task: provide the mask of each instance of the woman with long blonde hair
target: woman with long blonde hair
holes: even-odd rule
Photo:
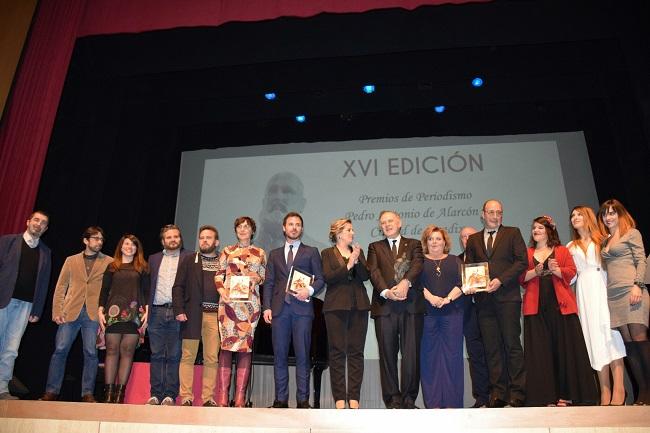
[[[626,353],[624,344],[620,333],[610,328],[610,314],[607,302],[607,275],[601,262],[600,251],[605,236],[599,228],[593,210],[585,206],[577,206],[572,209],[570,217],[572,241],[567,245],[577,269],[576,292],[578,312],[591,366],[598,373],[601,405],[622,405],[625,399],[623,359]]]

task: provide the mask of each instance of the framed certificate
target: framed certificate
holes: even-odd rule
[[[246,302],[251,300],[251,288],[252,284],[250,276],[235,275],[231,275],[230,278],[229,298],[231,302]]]
[[[299,289],[311,286],[314,280],[314,275],[308,273],[296,267],[292,266],[290,270],[288,281],[287,280],[286,292],[292,294],[290,295],[295,295]],[[309,298],[307,298],[306,302],[309,302]]]
[[[464,293],[471,289],[473,291],[478,292],[487,291],[489,280],[489,271],[488,262],[482,262],[478,263],[462,264],[462,290]]]

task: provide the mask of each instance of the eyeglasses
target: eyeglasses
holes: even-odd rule
[[[99,236],[90,236],[89,238],[94,240],[103,242],[104,240],[104,238]]]
[[[503,215],[503,211],[501,210],[488,210],[484,211],[487,215],[494,216],[501,216]]]

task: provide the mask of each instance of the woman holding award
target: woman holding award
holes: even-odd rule
[[[424,255],[424,261],[420,279],[423,290],[424,297],[427,302],[422,335],[420,357],[421,383],[425,408],[461,408],[463,404],[464,374],[463,369],[463,319],[466,300],[461,289],[461,269],[462,263],[456,255],[449,255],[451,244],[449,236],[445,229],[430,224],[422,233],[421,242]]]
[[[336,409],[344,409],[347,401],[351,409],[359,409],[360,392],[364,368],[364,349],[368,323],[368,314],[370,303],[364,283],[369,277],[365,257],[358,243],[354,243],[354,230],[350,219],[336,219],[330,226],[329,238],[335,245],[321,252],[324,278],[327,285],[323,309],[326,323],[329,348],[329,361],[332,392]],[[347,365],[347,392],[346,389],[346,363]]]
[[[528,269],[520,276],[520,282],[525,290],[523,298],[525,366],[527,372],[526,393],[528,406],[567,406],[575,403],[586,404],[594,404],[597,397],[596,386],[578,316],[576,299],[570,287],[570,283],[576,274],[576,267],[567,248],[562,246],[553,219],[548,216],[540,216],[533,220],[528,255]]]
[[[647,338],[649,307],[649,296],[644,282],[646,265],[646,258],[641,234],[635,227],[635,220],[618,200],[612,199],[604,202],[598,212],[598,224],[602,231],[609,235],[600,252],[607,269],[607,290],[611,327],[619,331],[624,341],[627,355],[626,362],[632,377],[638,388],[635,404],[650,405],[650,343]]]
[[[215,278],[216,287],[220,295],[218,314],[219,327],[221,338],[221,349],[219,355],[219,369],[217,389],[217,406],[223,407],[228,405],[231,376],[232,354],[237,353],[236,379],[234,407],[244,407],[246,403],[246,391],[252,365],[252,353],[254,332],[260,316],[260,300],[259,287],[265,279],[266,256],[264,250],[251,244],[256,230],[255,220],[244,215],[235,220],[234,227],[238,243],[223,249],[219,259],[220,265]]]
[[[607,303],[607,276],[601,261],[600,251],[604,236],[598,227],[595,215],[591,208],[584,206],[577,206],[571,211],[572,240],[567,246],[577,267],[576,294],[580,321],[592,369],[596,370],[599,380],[601,405],[623,405],[625,400],[623,359],[626,353],[624,344],[619,332],[610,328],[610,314]],[[613,381],[613,387],[610,378],[610,370]]]

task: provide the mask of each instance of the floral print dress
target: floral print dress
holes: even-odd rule
[[[236,352],[252,352],[254,332],[260,317],[261,308],[259,286],[265,281],[266,255],[263,249],[252,245],[248,246],[233,245],[225,248],[221,253],[219,270],[215,276],[216,289],[224,289],[227,293],[230,289],[231,275],[246,275],[257,274],[260,279],[259,283],[252,285],[250,298],[246,301],[233,301],[226,303],[223,299],[219,301],[218,315],[219,329],[221,337],[221,349]]]

